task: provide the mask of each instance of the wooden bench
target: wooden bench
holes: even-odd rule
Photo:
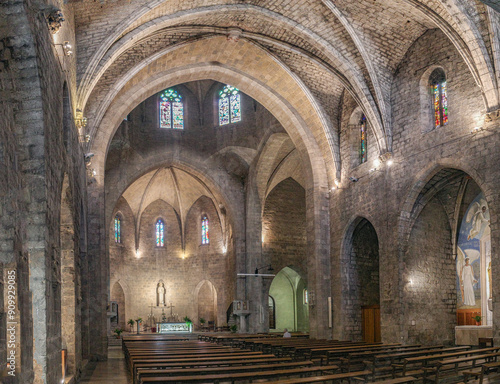
[[[482,364],[480,369],[471,370],[463,371],[462,373],[464,376],[464,381],[466,384],[471,376],[477,378],[479,378],[479,384],[483,384],[484,376],[488,374],[492,371],[494,370],[498,370],[500,367],[500,362],[496,362],[486,363]]]
[[[179,382],[186,383],[232,381],[230,382],[275,378],[279,378],[285,376],[300,376],[315,373],[319,373],[338,370],[338,366],[325,366],[321,367],[317,366],[315,367],[296,368],[259,371],[232,373],[230,374],[210,374],[174,376],[166,377],[146,377],[141,379],[140,384],[151,383],[166,383]]]
[[[190,359],[186,358],[156,359],[146,359],[138,360],[130,363],[130,366],[132,377],[136,376],[138,367],[158,367],[160,368],[164,366],[176,364],[181,366],[198,365],[214,363],[220,365],[229,364],[235,361],[243,365],[242,360],[252,361],[256,362],[257,360],[264,361],[269,361],[276,357],[273,355],[262,355],[262,354],[245,358],[245,355],[234,355],[219,357],[202,357],[200,358],[194,357]]]
[[[436,362],[448,358],[456,358],[463,357],[474,354],[494,353],[499,351],[499,347],[492,347],[494,348],[474,349],[467,349],[469,350],[450,353],[440,353],[438,352],[424,356],[404,358],[402,363],[392,364],[393,369],[404,376],[409,375],[414,376],[418,376],[424,373],[422,369],[433,362]],[[410,372],[409,369],[413,369]]]
[[[198,375],[217,374],[242,373],[248,371],[264,370],[287,369],[301,367],[308,367],[314,364],[310,361],[303,361],[299,362],[286,362],[274,364],[265,364],[238,366],[230,365],[232,366],[216,367],[187,368],[167,369],[137,369],[137,380],[139,383],[142,378],[149,377],[177,376],[186,375]]]
[[[282,384],[296,384],[315,383],[319,383],[331,381],[333,382],[338,381],[342,381],[347,380],[351,383],[351,379],[359,379],[364,380],[370,373],[370,371],[359,371],[357,372],[352,372],[332,374],[319,376],[312,376],[300,378],[285,379],[273,381],[268,381],[269,383]]]
[[[432,382],[438,384],[445,375],[450,376],[450,372],[458,376],[459,370],[459,365],[465,363],[473,363],[471,368],[475,368],[478,360],[483,360],[487,363],[492,361],[496,362],[500,352],[484,354],[473,354],[469,356],[451,359],[446,359],[438,361],[434,367],[424,367],[423,384],[427,382]],[[451,364],[454,368],[446,370],[445,367],[450,366]],[[427,376],[430,372],[431,376]]]

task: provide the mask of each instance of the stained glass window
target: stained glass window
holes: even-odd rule
[[[173,129],[184,129],[184,120],[182,96],[178,92],[171,88],[162,92],[160,96],[159,107],[160,119],[159,117],[160,124],[160,128]]]
[[[303,302],[304,304],[308,304],[308,291],[309,290],[305,289],[303,291]]]
[[[156,223],[156,246],[159,247],[164,247],[164,223],[162,219],[158,219],[158,220]]]
[[[203,216],[202,221],[202,244],[209,244],[209,222],[207,217],[205,216]]]
[[[444,71],[441,69],[437,69],[431,74],[430,81],[432,94],[433,106],[434,123],[434,127],[438,127],[446,125],[448,122],[448,114],[447,91],[447,83]]]
[[[116,216],[114,220],[114,229],[115,243],[121,243],[121,220],[119,216]]]
[[[365,115],[363,115],[360,124],[360,163],[365,163],[367,160],[367,142],[366,125],[367,123]]]
[[[241,97],[238,89],[230,85],[226,85],[219,93],[219,125],[223,125],[231,123],[235,123],[241,121]]]

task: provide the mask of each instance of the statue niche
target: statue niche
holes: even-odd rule
[[[156,305],[159,306],[165,306],[166,304],[166,288],[165,288],[163,280],[160,280],[157,285],[156,294]]]

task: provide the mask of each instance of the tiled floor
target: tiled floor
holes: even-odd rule
[[[120,384],[131,384],[132,381],[127,371],[124,357],[121,346],[113,346],[108,348],[108,360],[104,362],[90,362],[88,368],[80,383],[95,384],[103,384],[107,383]]]

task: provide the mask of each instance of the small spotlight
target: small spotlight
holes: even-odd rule
[[[139,249],[136,249],[135,254],[136,258],[140,258],[140,254]]]
[[[379,159],[375,159],[373,163],[375,168],[378,168],[379,167],[381,163]]]
[[[391,159],[390,159],[387,161],[387,165],[390,166],[394,165],[393,164],[393,160]]]

